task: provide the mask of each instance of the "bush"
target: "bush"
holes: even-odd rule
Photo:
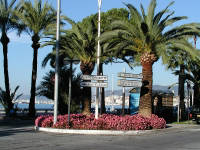
[[[161,129],[166,127],[166,121],[162,118],[157,117],[159,116],[153,115],[149,118],[146,118],[142,116],[137,114],[132,116],[128,115],[124,116],[120,116],[109,114],[105,114],[101,115],[98,119],[95,119],[94,114],[92,114],[88,116],[81,114],[71,114],[70,117],[70,126],[68,123],[68,115],[59,115],[58,118],[57,122],[54,126],[53,123],[53,116],[48,116],[50,115],[44,116],[39,116],[35,121],[35,125],[39,127],[48,127],[65,129],[69,129],[69,128],[74,129],[78,129],[99,130],[140,130],[157,129]]]

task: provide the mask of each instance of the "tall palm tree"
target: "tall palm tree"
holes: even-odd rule
[[[186,24],[172,28],[167,28],[176,22],[180,20],[188,18],[184,16],[178,17],[172,17],[174,13],[169,11],[169,7],[175,2],[171,2],[164,10],[155,13],[156,4],[156,0],[151,0],[147,13],[145,11],[143,5],[141,5],[141,14],[132,4],[126,4],[130,14],[130,17],[128,21],[118,20],[112,23],[112,31],[105,33],[102,37],[102,43],[107,43],[105,42],[111,39],[110,45],[112,45],[111,50],[120,51],[130,52],[129,54],[136,52],[135,58],[142,66],[142,72],[143,76],[140,97],[139,114],[148,117],[152,114],[152,78],[153,74],[152,69],[153,64],[161,57],[164,61],[166,58],[166,54],[168,50],[175,47],[189,52],[190,53],[197,53],[191,50],[191,46],[185,38],[185,36],[189,36],[195,34],[199,36],[199,24],[192,23],[190,24]]]
[[[185,86],[186,76],[187,72],[185,72],[187,69],[188,68],[187,63],[191,62],[192,61],[196,61],[186,52],[178,49],[174,49],[170,51],[168,51],[168,54],[166,54],[168,57],[168,59],[166,59],[167,68],[173,70],[175,75],[178,75],[178,93],[180,101],[180,110],[181,114],[180,119],[182,120],[186,117],[185,110],[185,104],[184,100],[185,96],[184,84]],[[178,70],[174,70],[178,68],[180,69]]]
[[[63,65],[64,60],[67,59],[76,59],[80,60],[80,69],[83,75],[91,75],[94,69],[96,58],[96,48],[95,50],[96,43],[97,29],[95,26],[93,19],[88,19],[82,23],[76,23],[72,20],[69,18],[65,16],[64,19],[65,20],[72,25],[72,28],[68,30],[62,30],[62,34],[60,40],[59,47],[60,45],[59,56],[59,64]],[[84,87],[81,93],[82,93],[82,98],[83,114],[90,114],[91,106],[91,88],[89,87]],[[50,59],[50,65],[54,67],[55,61],[55,56],[54,49],[52,52],[47,55],[43,61],[42,65],[45,66]],[[55,46],[55,37],[54,33],[50,32],[46,34],[51,36],[50,38],[51,40],[45,43],[44,46],[48,45],[52,45]]]
[[[93,71],[95,66],[96,56],[96,47],[95,49],[96,44],[97,30],[94,23],[94,19],[87,22],[87,29],[82,26],[74,22],[74,21],[67,17],[65,17],[65,20],[72,25],[72,29],[66,32],[66,35],[69,35],[65,37],[65,43],[67,44],[64,44],[60,47],[64,49],[68,56],[74,56],[80,60],[80,69],[83,75],[91,75]],[[83,87],[83,114],[90,114],[91,104],[91,87]]]
[[[180,76],[183,71],[183,69],[186,71],[182,77],[179,77],[179,81],[184,81],[185,83],[185,80],[189,80],[194,84],[193,88],[194,92],[194,105],[200,105],[200,99],[199,101],[200,96],[200,92],[199,94],[200,88],[200,60],[193,60],[190,55],[187,54],[182,52],[179,49],[179,52],[175,52],[179,54],[178,55],[177,55],[173,53],[169,55],[168,54],[169,58],[167,64],[167,68],[169,68],[176,71],[173,73]],[[184,87],[181,88],[183,92],[180,92],[180,102],[183,103],[182,100],[183,102],[184,95],[182,95],[182,93],[184,94]],[[174,70],[179,67],[180,67],[180,70]],[[184,85],[184,83],[180,83],[182,84],[183,87]],[[182,55],[180,55],[181,52]],[[182,78],[184,79],[181,79]]]
[[[114,8],[110,10],[109,10],[106,12],[101,12],[101,34],[109,30],[110,29],[110,25],[112,21],[112,20],[119,19],[128,19],[129,14],[127,10],[123,8],[117,9],[119,8]],[[105,48],[105,46],[101,46],[101,50],[100,65],[100,74],[103,75],[103,65],[114,61],[113,57],[111,57],[111,55],[104,50]],[[80,22],[77,23],[87,29],[88,23],[89,22],[92,20],[98,20],[98,12],[97,14],[91,15],[85,18]],[[104,113],[106,112],[105,103],[105,95],[104,88],[101,88],[100,93],[101,91],[101,111],[99,112]],[[95,31],[97,32],[98,26],[98,22],[96,21],[94,22],[96,30]]]
[[[7,57],[8,51],[8,44],[10,41],[8,36],[7,35],[8,31],[15,29],[17,29],[19,34],[23,28],[24,27],[16,22],[18,21],[14,21],[14,15],[15,17],[14,10],[18,7],[14,7],[15,3],[16,5],[16,0],[11,0],[8,4],[8,1],[6,0],[0,0],[0,23],[1,37],[0,41],[3,47],[3,52],[4,60],[3,65],[4,63],[4,70],[5,86],[8,102],[8,110],[11,110],[13,106],[10,93],[9,75],[8,70],[8,55]]]
[[[26,25],[26,31],[32,38],[32,42],[33,42],[32,46],[33,50],[33,55],[32,72],[31,85],[31,89],[30,94],[31,94],[30,98],[29,109],[29,116],[35,116],[35,93],[36,89],[37,69],[37,62],[38,50],[40,47],[40,40],[45,31],[49,30],[49,29],[55,25],[56,21],[56,12],[46,1],[42,6],[42,1],[40,0],[35,0],[33,5],[31,2],[32,1],[22,1],[22,5],[20,9],[19,8],[18,18],[19,16],[21,22]]]
[[[193,104],[197,106],[200,106],[200,66],[199,61],[197,62],[193,62],[189,63],[189,66],[187,63],[187,67],[188,67],[186,70],[189,72],[187,73],[186,74],[186,79],[187,79],[193,82],[194,86],[193,85],[194,95],[194,99],[193,103],[194,102]],[[187,69],[189,68],[189,70]]]

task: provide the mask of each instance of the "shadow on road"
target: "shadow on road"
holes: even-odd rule
[[[29,119],[25,120],[16,118],[10,118],[8,119],[0,119],[0,129],[2,126],[13,127],[15,128],[18,127],[33,126],[34,126],[34,119]]]
[[[33,129],[34,125],[34,119],[27,120],[23,120],[16,118],[7,118],[5,119],[0,119],[0,137],[5,136],[13,135],[13,134],[25,132],[29,132],[35,130]]]
[[[23,128],[25,129],[21,128],[12,128],[10,129],[6,129],[0,130],[0,137],[14,135],[15,134],[28,132],[31,133],[29,132],[34,132],[34,129],[32,128]]]

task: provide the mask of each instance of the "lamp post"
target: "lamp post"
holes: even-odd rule
[[[78,64],[80,61],[77,59],[68,59],[64,60],[65,65],[66,64],[70,64],[70,69],[69,82],[69,86],[68,101],[68,125],[70,125],[70,112],[71,98],[71,93],[72,89],[71,91],[72,87],[72,75],[73,63],[76,64]]]
[[[102,0],[98,0],[98,40],[97,55],[97,75],[100,75],[100,58],[101,54],[100,45],[100,38],[99,40],[100,36],[100,30],[101,26],[100,28],[101,23],[100,25],[101,17],[101,10]],[[96,99],[95,114],[95,119],[98,119],[98,108],[100,95],[99,94],[99,87],[97,87],[96,90]]]
[[[54,123],[55,125],[57,121],[58,107],[58,90],[59,74],[59,47],[60,31],[60,0],[57,0],[57,25],[56,40],[56,60],[55,75],[54,93]]]
[[[111,111],[113,112],[114,110],[114,81],[113,77],[114,79],[114,74],[112,74],[112,107]]]
[[[126,115],[125,114],[125,87],[123,85],[122,92],[122,116]],[[125,67],[123,71],[124,71],[125,74],[126,72],[126,68]],[[124,78],[125,80],[127,79],[125,78]]]
[[[71,65],[73,65],[73,61],[71,59],[70,62],[70,69],[69,82],[69,92],[68,97],[69,95],[68,100],[68,124],[70,127],[70,112],[71,98],[71,90],[72,76],[72,70],[73,66]]]
[[[195,34],[194,39],[194,46],[196,49],[196,45],[197,37]]]

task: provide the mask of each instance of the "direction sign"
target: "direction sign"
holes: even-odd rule
[[[107,87],[108,85],[108,83],[106,82],[82,82],[81,81],[80,86],[87,87]]]
[[[108,80],[107,76],[103,76],[91,75],[82,75],[81,78],[83,80],[92,80],[103,81]]]
[[[118,77],[129,78],[135,78],[142,79],[143,75],[142,77],[142,74],[133,74],[129,73],[119,72],[118,75]]]
[[[118,80],[117,86],[118,84],[118,86],[129,87],[141,87],[142,86],[142,82],[137,80]]]

